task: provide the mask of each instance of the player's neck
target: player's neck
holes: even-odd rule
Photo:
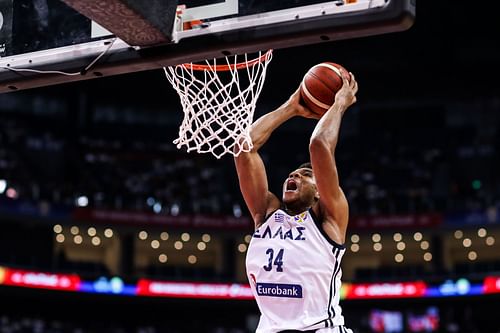
[[[308,210],[311,207],[297,206],[298,207],[290,206],[285,206],[284,209],[287,214],[291,216],[294,216],[299,214],[303,212]]]

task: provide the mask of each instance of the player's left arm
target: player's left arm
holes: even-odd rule
[[[348,220],[348,203],[339,183],[339,179],[335,157],[335,151],[339,137],[341,121],[345,112],[350,106],[356,102],[356,95],[358,88],[357,83],[352,73],[350,82],[343,76],[343,86],[337,93],[335,97],[335,102],[319,121],[316,126],[311,137],[309,147],[311,162],[316,183],[319,194],[319,203],[315,208],[323,223],[323,228],[331,239],[340,244],[344,243]]]

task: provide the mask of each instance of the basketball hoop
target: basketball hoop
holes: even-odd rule
[[[227,153],[237,156],[242,152],[249,152],[253,147],[250,135],[250,125],[252,124],[256,103],[264,83],[267,67],[272,58],[272,50],[265,52],[259,52],[255,58],[251,59],[248,54],[229,56],[220,59],[206,60],[204,64],[186,63],[164,68],[166,76],[179,95],[184,114],[184,118],[179,129],[179,137],[173,141],[179,149],[185,145],[187,152],[195,151],[199,153],[211,153],[218,159]]]

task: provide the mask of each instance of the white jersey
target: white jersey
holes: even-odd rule
[[[295,216],[291,216],[279,209],[268,217],[264,223],[256,230],[249,245],[246,260],[247,275],[261,315],[256,333],[271,333],[286,330],[316,330],[320,332],[352,332],[344,327],[344,320],[339,303],[342,271],[340,265],[342,257],[345,252],[345,247],[337,244],[328,238],[322,228],[314,218],[312,209]]]

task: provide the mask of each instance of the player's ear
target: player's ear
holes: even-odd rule
[[[320,191],[316,190],[314,198],[316,199],[314,200],[319,200],[320,196],[319,192]]]

